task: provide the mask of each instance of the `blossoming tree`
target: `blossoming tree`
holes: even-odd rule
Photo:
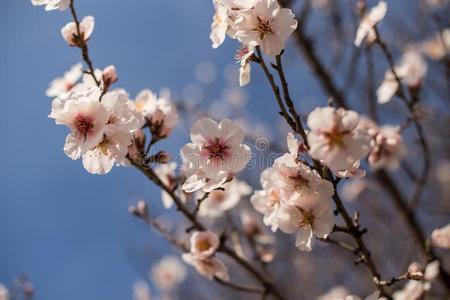
[[[426,16],[435,20],[438,31],[425,38],[411,41],[398,49],[378,27],[389,13],[388,1],[321,1],[301,1],[300,13],[294,14],[295,1],[259,0],[213,0],[214,13],[210,37],[213,49],[219,47],[227,37],[236,41],[240,86],[251,84],[251,72],[262,72],[272,92],[265,97],[272,99],[284,124],[283,138],[272,139],[268,150],[279,154],[264,168],[255,167],[252,143],[260,150],[251,126],[244,126],[232,118],[216,119],[200,107],[189,107],[165,94],[144,89],[133,99],[125,89],[116,87],[119,75],[113,65],[100,69],[96,67],[89,51],[89,41],[94,37],[94,16],[78,18],[74,0],[31,0],[32,4],[50,10],[69,11],[72,20],[60,30],[68,46],[80,49],[83,62],[72,66],[63,76],[52,81],[46,93],[52,100],[50,118],[69,129],[63,149],[66,155],[73,160],[81,159],[83,167],[91,174],[107,174],[116,166],[135,167],[161,190],[161,199],[166,209],[175,208],[184,221],[181,231],[173,226],[165,226],[152,212],[152,204],[159,196],[140,201],[130,207],[130,213],[151,226],[174,246],[176,254],[167,256],[152,267],[150,279],[158,287],[161,299],[172,299],[177,286],[186,278],[188,264],[204,277],[237,293],[263,299],[402,299],[421,299],[428,295],[437,299],[448,299],[450,295],[450,269],[448,263],[450,244],[450,225],[435,226],[432,232],[421,224],[418,214],[425,194],[436,195],[437,188],[430,182],[433,166],[439,157],[448,158],[445,147],[430,138],[427,111],[434,104],[422,96],[435,88],[426,86],[427,69],[433,67],[436,76],[448,84],[437,91],[448,112],[450,91],[450,38],[448,20],[441,20],[448,1],[423,1]],[[338,45],[352,50],[345,86],[338,87],[339,80],[325,65],[305,27],[313,9],[333,18]],[[286,46],[289,39],[293,39],[312,69],[314,75],[329,98],[328,105],[320,100],[310,112],[298,110],[301,100],[293,96],[283,62],[285,53],[296,50]],[[316,250],[329,257],[328,263],[346,266],[340,269],[348,273],[362,274],[356,280],[367,288],[357,296],[342,287],[325,286],[312,297],[303,283],[311,266],[307,262],[290,266],[298,255],[316,260],[325,258],[313,256]],[[172,159],[178,155],[155,149],[161,140],[170,140],[172,131],[185,114],[198,115],[190,130],[190,142],[180,149],[180,160]],[[379,225],[399,218],[413,242],[408,245],[385,230],[381,232]],[[382,211],[368,203],[363,212],[355,209],[350,201],[363,197],[369,202],[383,198],[388,203]],[[400,102],[404,109],[387,122],[380,112],[392,102]],[[134,285],[134,299],[150,299],[150,289],[144,281]],[[391,255],[406,252],[409,247],[417,254],[407,262],[387,259]],[[341,23],[344,9],[351,12],[356,25],[353,31]],[[374,51],[381,65],[385,65],[384,77],[374,78]],[[252,185],[243,175],[246,168],[256,172],[261,184]],[[357,72],[357,61],[362,56],[366,56],[365,77]],[[350,91],[360,80],[359,102],[351,101]],[[446,176],[448,184],[450,164],[440,163],[441,180]],[[324,47],[323,51],[342,59],[340,51]],[[325,276],[332,268],[322,263],[317,269]],[[0,299],[8,299],[8,290],[2,287]],[[290,275],[304,272],[301,281]],[[443,209],[440,202],[434,203],[436,211]],[[346,252],[333,252],[333,246]],[[381,244],[393,249],[391,254]],[[195,298],[184,295],[180,299]]]

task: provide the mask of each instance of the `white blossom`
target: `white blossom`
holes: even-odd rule
[[[70,92],[76,85],[79,79],[82,77],[83,73],[82,69],[83,67],[81,63],[79,63],[71,67],[69,71],[65,72],[63,77],[59,77],[55,79],[50,83],[49,87],[46,92],[46,96],[51,97],[57,97],[62,98],[67,96]]]
[[[302,197],[295,193],[286,203],[281,205],[281,209],[278,217],[279,219],[279,228],[284,232],[290,234],[297,233],[296,241],[295,243],[297,248],[302,251],[311,251],[312,247],[312,240],[313,236],[320,238],[326,238],[332,231],[334,224],[333,208],[331,203],[331,199],[320,197],[310,197],[306,198]]]
[[[215,233],[208,231],[198,231],[193,233],[190,239],[190,253],[184,253],[181,258],[187,263],[195,267],[200,274],[212,280],[215,277],[225,281],[229,281],[228,269],[221,261],[214,256],[215,253],[219,246],[220,242],[218,237]]]
[[[179,118],[175,106],[170,99],[163,97],[158,98],[156,94],[150,90],[146,89],[140,92],[137,96],[135,102],[135,106],[137,111],[141,113],[147,120],[153,132],[159,136],[160,138],[169,136],[177,123]]]
[[[192,192],[201,188],[205,192],[209,192],[220,186],[244,168],[251,156],[251,149],[246,145],[242,144],[244,137],[244,133],[242,129],[229,119],[224,119],[219,123],[209,118],[204,118],[197,121],[192,127],[190,136],[192,142],[185,145],[181,151],[183,156],[188,161],[187,179],[183,186],[183,190],[187,192]]]
[[[277,0],[258,0],[252,9],[245,10],[241,11],[235,23],[237,31],[236,36],[241,43],[250,47],[261,46],[262,50],[268,55],[273,56],[280,54],[284,47],[286,40],[297,27],[297,21],[291,10],[286,8],[280,8]]]
[[[382,126],[377,133],[372,141],[372,147],[371,151],[369,155],[369,163],[372,169],[375,170],[382,168],[385,168],[390,170],[394,170],[398,168],[400,164],[401,159],[405,156],[406,151],[404,146],[402,137],[397,126]]]
[[[355,46],[359,47],[363,41],[367,37],[370,43],[375,40],[375,32],[374,27],[385,17],[387,10],[387,3],[384,1],[380,1],[377,5],[370,10],[362,19],[360,24],[357,30],[356,35],[354,42]]]
[[[243,197],[249,195],[252,190],[250,186],[246,183],[235,179],[222,185],[223,190],[215,190],[211,191],[206,199],[201,203],[199,211],[199,216],[204,217],[214,218],[221,217],[226,211],[231,209],[236,206]],[[196,194],[196,198],[200,199],[204,196],[204,192],[198,191]]]
[[[175,256],[169,255],[164,257],[156,264],[152,267],[151,272],[151,277],[156,286],[161,290],[165,291],[169,291],[175,289],[177,285],[184,281],[187,275],[187,271],[185,265]]]
[[[432,243],[435,247],[444,248],[450,249],[450,223],[442,228],[433,230],[432,234],[431,235],[431,239]]]
[[[252,8],[256,0],[213,0],[214,5],[215,9],[215,13],[213,17],[213,21],[211,27],[210,39],[212,43],[212,47],[216,48],[220,46],[228,34],[231,38],[235,39],[235,24],[236,19],[239,15],[240,11]]]
[[[105,129],[103,134],[103,138],[98,144],[87,151],[83,155],[83,165],[87,171],[93,174],[105,174],[109,172],[115,163],[123,163],[128,152],[128,148],[132,143],[132,133],[139,129],[143,124],[143,120],[140,114],[136,113],[133,108],[129,99],[124,94],[117,92],[109,92],[103,96],[101,104],[109,111],[110,115]]]
[[[251,202],[253,206],[256,210],[264,215],[263,221],[266,226],[271,226],[272,231],[275,232],[278,228],[278,217],[280,210],[282,202],[281,197],[282,192],[276,182],[280,179],[275,172],[275,168],[266,168],[261,174],[261,185],[264,189],[255,191],[251,198]]]
[[[420,52],[414,49],[409,49],[403,56],[399,64],[395,66],[395,71],[401,82],[412,88],[420,87],[421,83],[427,72],[427,65]],[[399,85],[391,69],[387,70],[383,81],[377,90],[378,103],[383,104],[389,102],[398,90]]]
[[[353,111],[340,108],[337,110],[331,107],[317,108],[307,116],[307,123],[311,130],[308,134],[308,140],[310,148],[309,153],[312,157],[319,160],[323,160],[330,169],[335,172],[347,170],[351,170],[356,162],[362,159],[368,154],[370,147],[370,136],[363,130],[357,129],[359,118],[358,114]]]
[[[45,9],[46,11],[57,10],[57,9],[63,11],[67,9],[69,7],[70,3],[71,0],[31,0],[32,4],[35,6],[41,6],[45,5]]]
[[[79,24],[79,29],[82,37],[78,37],[77,27],[75,22],[70,22],[65,25],[61,30],[61,34],[65,41],[71,46],[77,46],[77,38],[80,38],[83,42],[87,42],[92,34],[94,29],[95,22],[94,17],[90,16],[85,16]]]

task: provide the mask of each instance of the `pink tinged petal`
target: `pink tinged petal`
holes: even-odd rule
[[[75,135],[73,134],[69,134],[66,139],[66,141],[64,147],[64,151],[67,156],[74,160],[79,159],[81,156],[82,152],[80,146],[79,148],[79,143]]]
[[[308,115],[307,122],[308,127],[313,131],[318,131],[320,130],[325,131],[329,131],[336,125],[335,109],[331,107],[317,107]]]
[[[241,64],[239,71],[239,83],[241,87],[245,86],[246,85],[250,82],[251,72],[251,64],[247,62],[243,64]]]
[[[200,189],[206,185],[206,177],[202,174],[193,174],[187,178],[182,187],[182,188],[185,192],[190,193],[195,192],[195,191]]]
[[[267,34],[263,39],[261,42],[261,48],[263,52],[270,56],[274,56],[279,55],[284,48],[284,42],[285,44],[284,38],[279,36],[275,34]]]
[[[285,8],[281,8],[278,12],[275,19],[271,22],[271,26],[273,30],[277,35],[282,37],[285,38],[290,36],[297,27],[297,21],[295,18],[295,16],[290,9]]]
[[[297,235],[295,243],[296,247],[301,251],[308,251],[308,252],[312,250],[312,241],[313,235],[312,230],[310,226],[306,226],[308,227],[303,227],[299,229]]]
[[[223,141],[227,146],[240,145],[243,141],[245,136],[244,132],[241,127],[240,127],[235,123],[231,120],[227,118],[224,118],[220,123],[219,135]]]
[[[357,125],[359,121],[359,117],[357,112],[350,110],[345,110],[341,108],[339,109],[338,109],[337,113],[342,116],[339,128],[342,131],[349,131],[354,129]]]
[[[191,134],[190,134],[192,142],[199,144],[207,143],[213,140],[219,136],[219,124],[215,121],[210,118],[202,118],[194,123],[191,129]]]
[[[112,168],[114,164],[114,159],[112,155],[104,154],[99,148],[95,148],[88,151],[83,155],[83,166],[89,173],[94,174],[102,175],[108,173]]]

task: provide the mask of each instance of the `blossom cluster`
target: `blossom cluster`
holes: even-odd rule
[[[241,44],[241,48],[237,53],[236,58],[240,63],[240,77],[239,81],[241,86],[246,85],[250,80],[250,60],[253,54],[255,47],[260,47],[264,53],[270,56],[275,56],[280,54],[284,48],[287,39],[297,27],[297,21],[291,10],[286,8],[281,8],[277,0],[213,0],[215,8],[215,13],[211,27],[210,40],[211,38],[213,48],[219,47],[224,41],[227,36],[233,39],[237,39]]]

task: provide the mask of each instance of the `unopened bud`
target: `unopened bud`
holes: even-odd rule
[[[145,217],[148,213],[148,208],[146,202],[143,200],[139,200],[135,206],[133,206],[133,205],[128,208],[130,209],[128,209],[130,213],[138,217]]]
[[[102,78],[105,85],[109,87],[112,84],[116,82],[117,82],[118,78],[116,71],[116,69],[114,65],[109,65],[103,70],[102,74]]]

